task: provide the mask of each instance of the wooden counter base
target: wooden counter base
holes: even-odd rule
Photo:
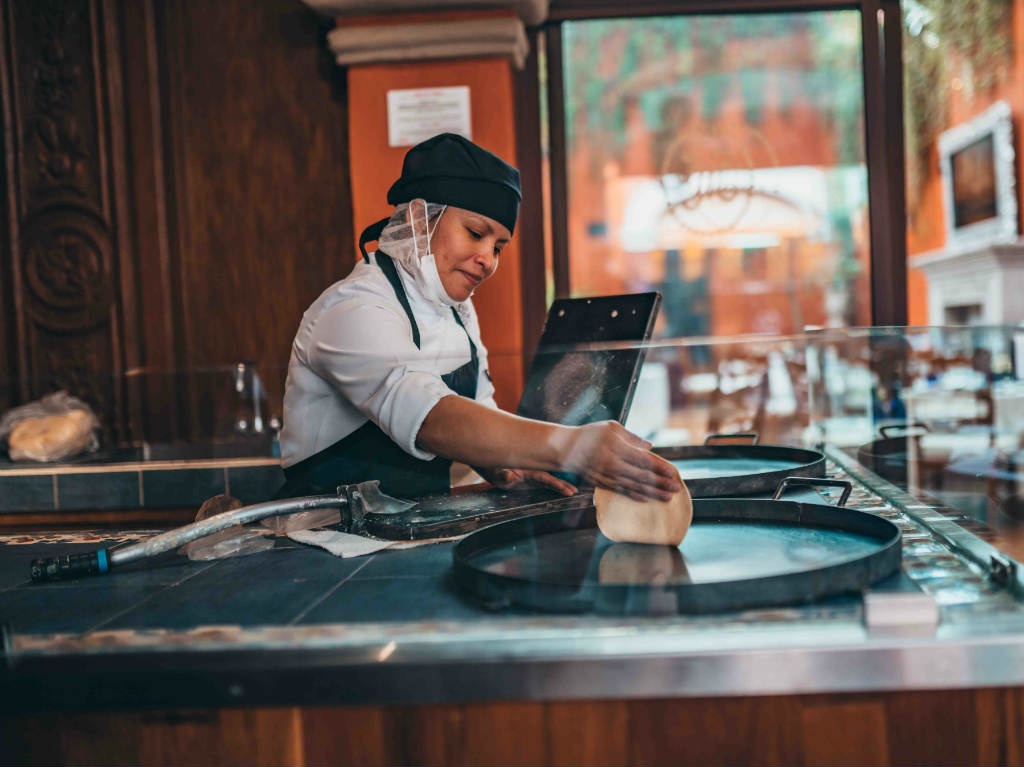
[[[1024,688],[1007,688],[866,694],[616,701],[544,702],[507,702],[461,705],[216,709],[120,713],[54,714],[7,718],[0,726],[0,764],[76,765],[81,764],[228,764],[279,765],[358,764],[365,765],[556,764],[782,764],[795,765],[1024,764]]]

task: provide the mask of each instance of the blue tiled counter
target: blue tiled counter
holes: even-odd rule
[[[277,457],[245,457],[74,464],[14,464],[0,461],[0,513],[135,509],[162,509],[198,506],[212,495],[227,493],[247,504],[268,500],[285,482]]]

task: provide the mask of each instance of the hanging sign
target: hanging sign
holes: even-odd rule
[[[387,91],[388,135],[390,147],[412,146],[435,135],[445,132],[457,133],[471,140],[470,107],[470,92],[468,86],[438,88],[391,90]]]

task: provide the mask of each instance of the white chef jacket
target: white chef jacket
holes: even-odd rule
[[[420,333],[420,349],[413,342],[411,324],[393,289],[371,253],[371,263],[360,260],[349,276],[331,286],[305,311],[293,343],[285,389],[283,423],[280,439],[282,467],[289,467],[329,447],[372,419],[400,448],[417,458],[431,461],[435,456],[414,444],[424,418],[442,397],[455,394],[440,378],[471,360],[468,333],[477,349],[479,364],[476,401],[496,409],[493,386],[487,369],[487,352],[480,338],[479,323],[470,299],[459,307],[466,330],[458,325],[450,307],[430,298],[400,263],[395,264]]]

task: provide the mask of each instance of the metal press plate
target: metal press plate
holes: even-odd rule
[[[781,480],[789,476],[825,477],[825,460],[823,454],[817,451],[779,446],[757,445],[705,445],[701,446],[680,446],[655,448],[654,452],[669,461],[678,469],[692,496],[701,498],[720,497],[773,492]]]
[[[463,535],[488,525],[515,518],[554,511],[589,506],[592,502],[592,492],[586,491],[567,498],[547,488],[532,488],[520,490],[481,489],[477,486],[466,486],[417,498],[415,506],[398,514],[370,513],[363,519],[367,532],[378,537],[394,540],[427,539]]]
[[[525,383],[516,414],[529,418],[568,425],[578,425],[604,420],[614,420],[624,423],[629,411],[636,383],[646,350],[644,344],[651,336],[661,300],[659,292],[586,298],[558,299],[552,305]],[[611,348],[600,348],[600,344],[612,344]],[[599,349],[587,348],[596,343]]]
[[[695,501],[694,524],[680,547],[614,543],[597,531],[594,507],[515,520],[478,531],[458,544],[453,553],[456,582],[476,598],[493,607],[516,605],[547,611],[628,614],[700,613],[809,602],[823,597],[862,589],[900,569],[900,534],[897,527],[883,518],[849,509],[784,501],[732,499]]]

